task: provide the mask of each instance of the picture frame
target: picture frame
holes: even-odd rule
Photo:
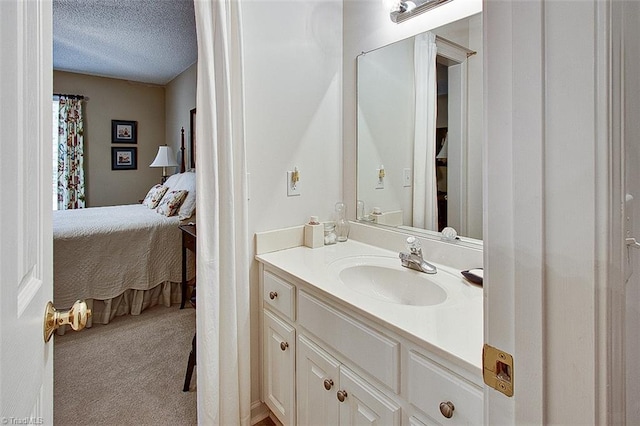
[[[195,170],[196,166],[196,108],[190,109],[190,135],[189,133],[190,141],[190,168]]]
[[[112,163],[112,170],[137,170],[137,147],[112,147],[111,151]]]
[[[110,122],[112,123],[111,130],[112,143],[126,143],[137,144],[137,121],[113,120]]]

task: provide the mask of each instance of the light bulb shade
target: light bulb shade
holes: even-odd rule
[[[166,145],[159,147],[157,154],[154,160],[150,165],[150,167],[174,167],[179,166],[175,158],[175,155],[172,148]]]
[[[436,157],[438,159],[447,159],[448,155],[448,134],[445,138],[443,145]]]

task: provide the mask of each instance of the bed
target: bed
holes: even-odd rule
[[[108,324],[114,317],[127,314],[138,315],[146,308],[160,304],[169,306],[173,303],[179,303],[181,298],[181,232],[178,225],[195,220],[195,173],[185,172],[170,177],[164,185],[155,185],[141,204],[89,208],[72,210],[54,211],[53,216],[54,252],[54,302],[56,306],[65,307],[70,306],[78,299],[84,299],[92,309],[92,322]],[[161,208],[167,197],[183,192],[179,205],[171,205],[171,213]],[[195,258],[189,253],[187,272],[188,279],[195,277]],[[147,201],[155,187],[163,190],[155,192],[157,200]]]

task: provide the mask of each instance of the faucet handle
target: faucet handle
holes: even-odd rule
[[[419,252],[421,249],[421,245],[419,241],[413,236],[409,236],[406,240],[406,246],[409,251],[410,249],[410,252],[415,253]]]

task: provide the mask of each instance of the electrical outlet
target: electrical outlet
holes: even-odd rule
[[[377,180],[376,182],[375,189],[384,189],[384,177],[380,178],[380,170],[382,169],[376,169],[376,176]]]
[[[403,171],[403,187],[411,187],[412,185],[412,176],[411,169],[409,168],[404,168]]]
[[[287,181],[286,179],[287,187],[287,196],[300,196],[300,181],[295,182],[295,183],[292,181],[293,171],[287,171]]]

